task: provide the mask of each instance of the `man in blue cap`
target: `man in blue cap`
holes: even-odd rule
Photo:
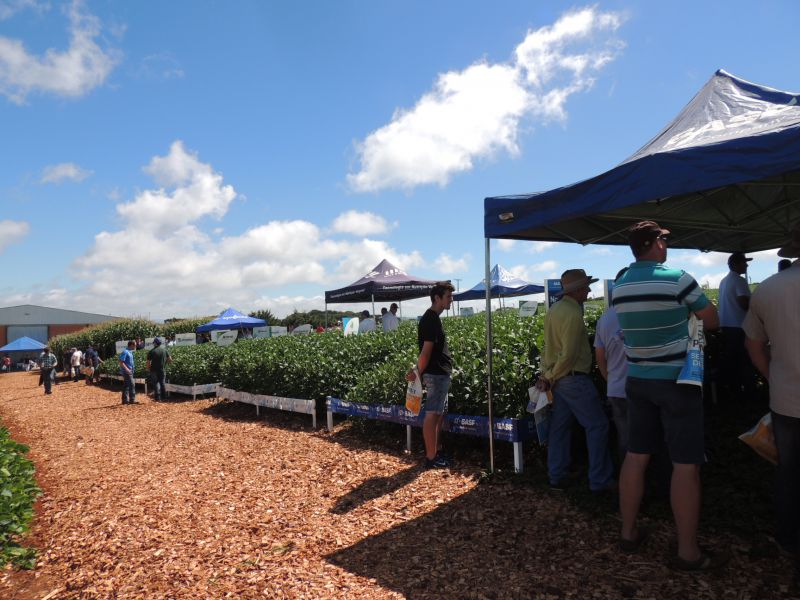
[[[156,337],[153,342],[155,347],[149,351],[147,355],[147,366],[153,386],[154,392],[154,400],[157,402],[166,397],[166,392],[165,388],[166,380],[166,365],[172,362],[171,356],[163,345],[160,338]]]

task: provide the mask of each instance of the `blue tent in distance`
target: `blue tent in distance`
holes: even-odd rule
[[[490,276],[491,285],[490,290],[491,298],[520,296],[540,293],[544,293],[544,286],[533,284],[515,276],[497,263],[491,271]],[[486,293],[486,288],[483,280],[469,290],[453,295],[453,299],[457,301],[476,300],[485,299]]]
[[[0,348],[0,352],[31,352],[44,349],[47,345],[26,336],[23,336],[11,342]]]
[[[197,333],[209,332],[215,330],[228,330],[258,327],[265,326],[267,324],[265,320],[247,316],[231,307],[224,311],[215,319],[196,328]]]

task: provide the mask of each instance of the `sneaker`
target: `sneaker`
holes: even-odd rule
[[[445,466],[450,466],[451,462],[451,461],[450,457],[446,455],[443,451],[439,451],[436,456],[434,460],[435,463],[437,461],[441,463]]]
[[[432,460],[426,458],[424,462],[424,467],[427,471],[427,469],[434,469],[445,468],[449,466],[448,462],[438,457],[437,457]]]

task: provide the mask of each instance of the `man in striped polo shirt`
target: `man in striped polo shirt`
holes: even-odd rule
[[[678,550],[671,563],[674,568],[693,571],[713,568],[721,564],[721,557],[712,557],[698,547],[697,534],[701,502],[700,465],[705,462],[702,393],[698,386],[675,383],[685,359],[688,341],[688,319],[691,312],[703,321],[706,329],[718,328],[717,311],[692,276],[683,271],[666,267],[668,231],[652,221],[642,221],[629,229],[629,243],[636,260],[615,284],[613,301],[624,336],[628,367],[626,390],[629,406],[629,433],[628,450],[620,474],[620,506],[622,525],[619,547],[624,552],[636,552],[646,537],[646,531],[637,528],[636,521],[644,489],[645,473],[651,455],[658,451],[662,438],[666,443],[673,468],[671,483],[671,504],[677,530]]]

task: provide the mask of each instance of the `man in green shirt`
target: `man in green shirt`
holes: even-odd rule
[[[562,298],[547,311],[544,324],[544,347],[541,376],[536,386],[542,390],[553,390],[553,408],[548,439],[548,478],[552,489],[561,489],[568,476],[570,462],[571,432],[574,419],[585,429],[589,460],[589,487],[594,493],[614,490],[613,467],[608,447],[608,435],[609,423],[596,388],[589,374],[592,366],[592,354],[583,317],[583,304],[588,296],[590,284],[598,280],[587,276],[583,269],[570,269],[561,275]]]
[[[154,400],[157,402],[166,397],[165,382],[166,384],[166,365],[172,362],[171,356],[163,345],[160,338],[156,337],[154,340],[154,348],[149,351],[147,355],[147,366],[154,389]]]

